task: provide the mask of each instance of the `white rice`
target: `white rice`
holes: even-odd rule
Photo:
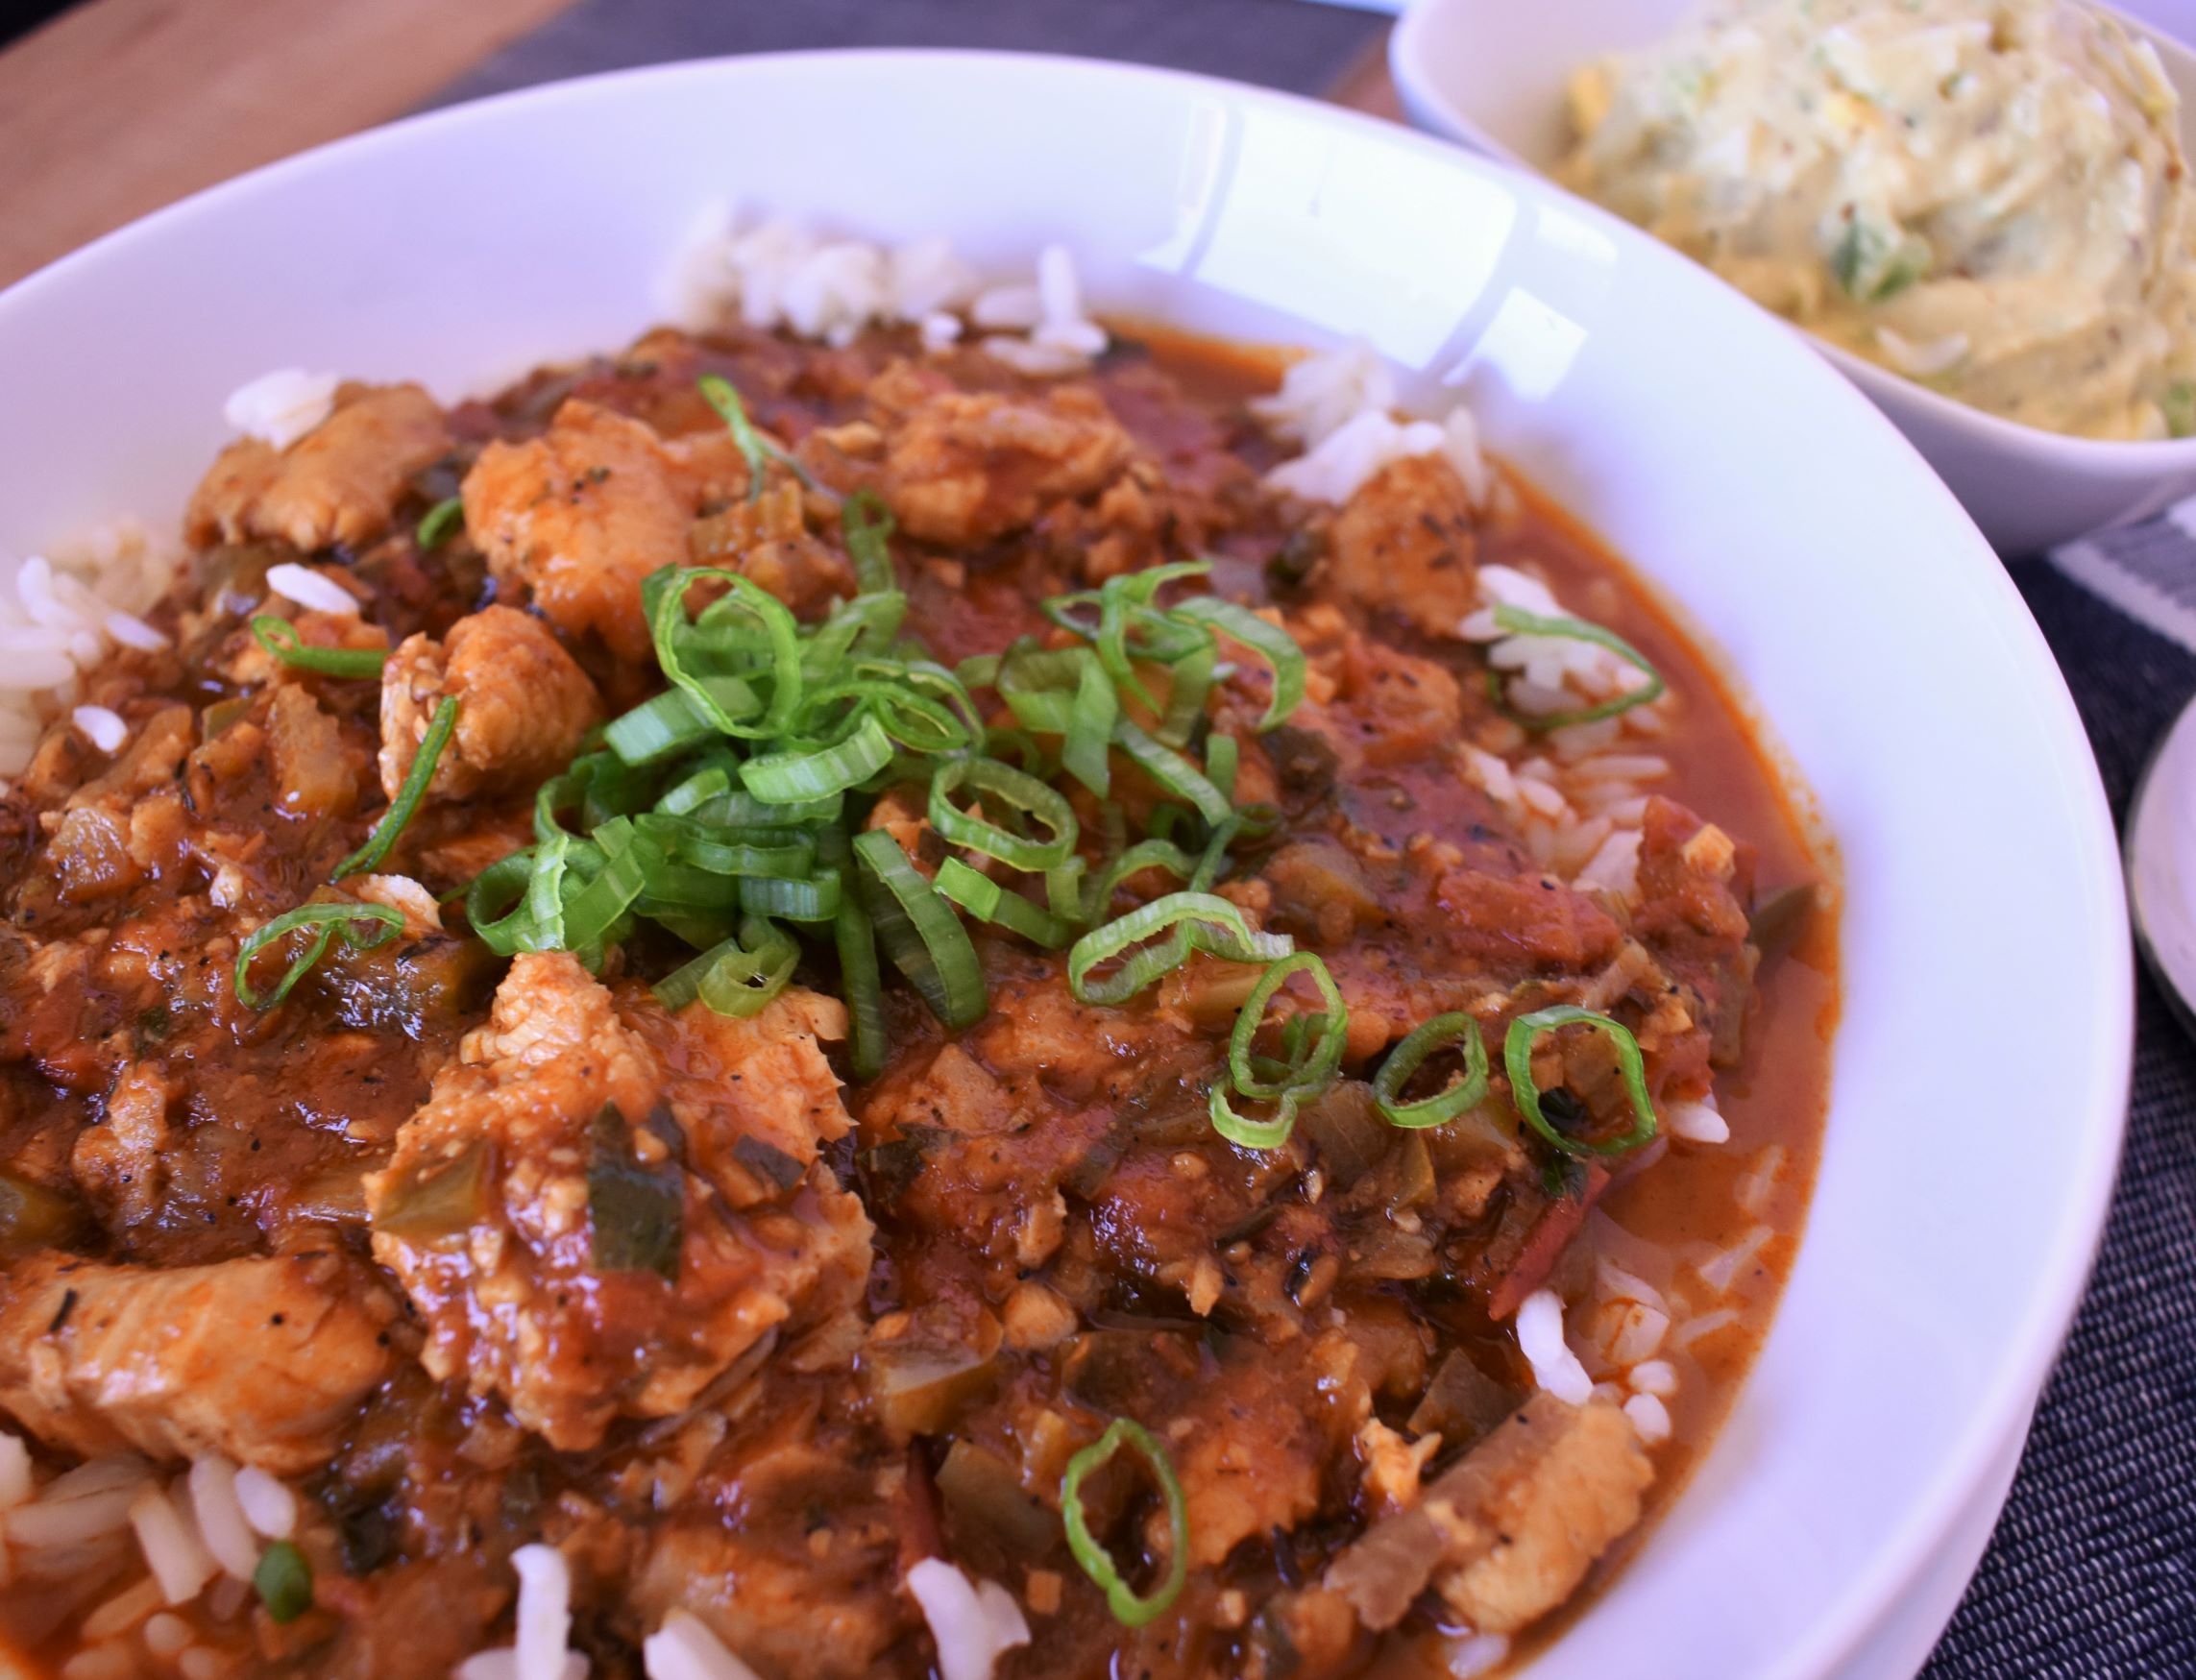
[[[225,402],[224,417],[238,431],[262,441],[279,450],[285,450],[318,426],[332,410],[339,378],[332,373],[311,374],[294,367],[273,371],[233,391]]]
[[[1751,1216],[1759,1216],[1766,1208],[1769,1195],[1782,1172],[1787,1154],[1784,1145],[1772,1144],[1762,1151],[1755,1158],[1752,1168],[1735,1188],[1734,1197],[1741,1209]]]
[[[237,1495],[235,1467],[220,1455],[208,1454],[194,1460],[187,1476],[192,1511],[202,1540],[220,1567],[232,1577],[250,1579],[259,1561],[259,1548]]]
[[[216,1571],[215,1561],[206,1548],[185,1511],[159,1486],[150,1483],[141,1488],[129,1507],[128,1518],[152,1574],[159,1582],[168,1604],[182,1604],[195,1597]]]
[[[32,1462],[26,1446],[20,1437],[0,1430],[0,1511],[11,1509],[27,1501],[35,1491]]]
[[[172,1660],[183,1652],[192,1642],[193,1634],[189,1624],[170,1612],[162,1611],[147,1618],[141,1637],[148,1650],[155,1656]]]
[[[1686,1141],[1708,1144],[1727,1143],[1730,1135],[1728,1124],[1719,1112],[1712,1093],[1697,1101],[1680,1101],[1665,1103],[1662,1117],[1671,1135]]]
[[[939,1558],[926,1558],[914,1565],[907,1573],[907,1587],[921,1607],[938,1650],[938,1669],[941,1680],[990,1680],[998,1658],[1005,1651],[1030,1643],[1030,1630],[1019,1607],[1004,1588],[994,1581],[972,1582],[962,1570]]]
[[[515,1619],[514,1657],[518,1680],[558,1680],[570,1656],[570,1569],[562,1554],[552,1546],[537,1543],[517,1548],[510,1561],[521,1581]]]
[[[71,712],[71,721],[102,753],[113,754],[128,741],[129,727],[119,714],[105,706],[81,705]]]
[[[1516,1312],[1515,1323],[1520,1347],[1531,1368],[1538,1387],[1575,1406],[1585,1404],[1593,1390],[1593,1382],[1565,1338],[1562,1303],[1552,1290],[1544,1288],[1527,1297]]]
[[[1609,1346],[1610,1364],[1626,1369],[1650,1358],[1658,1352],[1671,1327],[1671,1317],[1665,1309],[1633,1301],[1623,1307],[1619,1330]]]
[[[1637,891],[1637,873],[1642,836],[1637,827],[1613,827],[1574,877],[1573,885],[1583,890],[1598,890],[1626,898]],[[1644,818],[1644,800],[1628,819],[1635,825]],[[1607,814],[1612,825],[1624,819],[1618,812]]]
[[[338,616],[359,616],[360,608],[357,599],[335,582],[305,566],[295,562],[284,562],[269,567],[265,574],[268,588],[274,593],[308,609]]]
[[[1279,392],[1251,401],[1248,408],[1277,435],[1309,450],[1362,413],[1385,413],[1397,403],[1392,371],[1368,341],[1357,339],[1335,349],[1303,357],[1286,368]]]
[[[1451,1647],[1447,1670],[1453,1680],[1475,1680],[1504,1663],[1510,1653],[1510,1641],[1505,1635],[1477,1633],[1462,1639]]]
[[[1692,1319],[1674,1327],[1668,1340],[1672,1350],[1682,1350],[1737,1323],[1739,1315],[1735,1309],[1720,1308]]]
[[[476,1653],[460,1662],[452,1671],[453,1680],[533,1680],[533,1676],[521,1676],[515,1650],[507,1645]],[[589,1665],[581,1653],[568,1653],[561,1668],[549,1676],[548,1680],[587,1680]]]
[[[986,285],[941,236],[891,248],[848,239],[823,239],[787,221],[773,220],[738,233],[727,211],[719,211],[691,249],[675,281],[677,312],[691,325],[702,329],[730,314],[756,329],[781,329],[838,345],[848,344],[869,326],[914,325],[925,349],[937,353],[960,341],[964,329],[958,311],[987,335],[982,342],[987,352],[1021,372],[1040,376],[1078,373],[1108,347],[1107,333],[1086,314],[1082,288],[1071,255],[1062,245],[1048,246],[1038,254],[1034,280]]]
[[[71,1497],[54,1498],[50,1490],[36,1502],[20,1505],[5,1513],[4,1531],[9,1544],[21,1547],[61,1547],[116,1533],[127,1525],[138,1484],[105,1488]]]
[[[60,1680],[131,1680],[138,1668],[134,1656],[128,1648],[119,1644],[106,1644],[75,1653],[59,1670]]]
[[[101,661],[113,644],[153,650],[167,640],[136,616],[165,594],[181,553],[177,545],[155,542],[141,523],[124,520],[100,527],[70,548],[25,558],[14,571],[12,593],[0,594],[0,777],[19,774],[29,762],[48,722],[76,703],[78,671]]]
[[[1636,1393],[1666,1399],[1675,1392],[1678,1380],[1674,1366],[1665,1359],[1648,1359],[1633,1366],[1627,1376],[1627,1382]]]
[[[1623,1409],[1643,1443],[1650,1447],[1661,1444],[1671,1437],[1672,1426],[1669,1412],[1662,1400],[1650,1394],[1636,1394],[1624,1402]]]
[[[1669,1303],[1663,1293],[1651,1283],[1609,1257],[1603,1256],[1597,1261],[1597,1285],[1600,1292],[1612,1300],[1632,1302],[1651,1306],[1664,1313],[1668,1313]]]
[[[643,1642],[643,1658],[647,1680],[758,1680],[755,1671],[723,1645],[704,1623],[686,1610],[672,1610],[658,1630]]]
[[[82,1623],[81,1636],[86,1643],[97,1643],[129,1631],[159,1609],[163,1601],[159,1583],[149,1575],[89,1611]]]
[[[1775,1234],[1768,1225],[1756,1225],[1737,1243],[1727,1249],[1716,1251],[1700,1260],[1695,1269],[1703,1281],[1719,1294],[1726,1293],[1735,1282],[1739,1274]]]
[[[297,1501],[289,1487],[271,1474],[252,1465],[237,1470],[232,1487],[246,1521],[259,1534],[271,1540],[288,1539],[294,1531],[297,1516]]]

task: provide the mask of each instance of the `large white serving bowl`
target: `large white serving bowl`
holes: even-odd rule
[[[1572,143],[1564,92],[1571,73],[1597,57],[1650,45],[1699,8],[1699,0],[1411,0],[1390,40],[1390,70],[1405,110],[1418,126],[1542,173],[1551,170]],[[1846,351],[1808,338],[1888,414],[1936,468],[1992,543],[2007,554],[2034,553],[2095,528],[2148,517],[2196,490],[2196,437],[2150,442],[2111,442],[2052,433],[1970,408]],[[2151,42],[2182,97],[2183,143],[2196,156],[2196,55],[2135,19],[2122,18],[2132,32]]]
[[[1985,541],[1897,431],[1790,332],[1656,243],[1522,175],[1337,110],[1179,74],[1007,56],[865,52],[698,62],[553,86],[411,121],[283,163],[146,219],[0,294],[0,432],[9,447],[0,548],[20,554],[124,509],[167,520],[222,440],[224,395],[265,369],[294,365],[378,378],[421,376],[445,397],[484,391],[538,361],[622,344],[664,313],[667,277],[699,212],[720,197],[877,237],[946,231],[981,262],[1025,264],[1044,241],[1067,241],[1100,307],[1241,337],[1314,344],[1361,333],[1397,361],[1415,402],[1473,401],[1495,446],[1635,561],[1717,650],[1811,789],[1842,864],[1844,996],[1826,1152],[1812,1219],[1776,1327],[1729,1426],[1662,1531],[1535,1671],[1546,1676],[1827,1676],[1863,1662],[1933,1566],[1988,1514],[2085,1280],[2117,1156],[2131,1052],[2131,965],[2113,838],[2083,731],[2044,645]]]

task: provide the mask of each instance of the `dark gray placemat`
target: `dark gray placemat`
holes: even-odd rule
[[[1377,39],[1387,20],[1360,12],[1289,0],[581,0],[574,8],[500,52],[436,97],[439,105],[569,76],[685,58],[815,48],[891,46],[972,47],[1068,54],[1193,70],[1299,92],[1319,92]]]
[[[2134,1098],[2126,1153],[2095,1277],[2061,1363],[2047,1388],[1998,1532],[1923,1680],[2000,1680],[2006,1676],[2147,1678],[2196,1674],[2196,1046],[2181,1031],[2148,973],[2140,977]],[[2013,572],[2064,671],[2094,746],[2113,811],[2119,819],[2153,747],[2196,689],[2196,654],[2128,618],[2048,563],[2026,561]],[[2099,541],[2099,546],[2148,553],[2174,528],[2162,521]],[[2184,572],[2196,576],[2196,541],[2180,532]],[[2009,992],[2008,1008],[2034,1008]]]
[[[2196,1677],[2196,1053],[2146,978],[2142,986],[2134,1112],[2127,1155],[2094,1286],[2043,1401],[2004,1517],[1982,1566],[1923,1680]],[[1321,92],[1377,39],[1383,19],[1288,0],[615,0],[585,1],[494,57],[436,98],[439,105],[564,77],[680,58],[838,46],[964,46],[1064,53],[1191,69],[1305,93]],[[2080,702],[2118,814],[2152,745],[2196,686],[2196,654],[2139,626],[2044,563],[2028,563],[2015,572]],[[2049,976],[2037,977],[2042,1003],[2010,993],[2008,1007],[2048,1009]],[[2163,522],[2126,541],[2157,547]],[[2196,540],[2186,537],[2188,576],[2196,577]]]

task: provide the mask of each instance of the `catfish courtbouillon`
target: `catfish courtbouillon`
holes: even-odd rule
[[[837,344],[755,328],[673,331],[446,409],[417,385],[342,384],[294,437],[240,437],[190,499],[177,583],[83,679],[0,805],[0,1632],[39,1675],[603,1676],[1297,1676],[1464,1672],[1520,1661],[1615,1569],[1713,1435],[1771,1312],[1813,1178],[1836,1006],[1834,877],[1728,692],[1618,563],[1454,422],[1312,412],[1323,364],[1120,327],[1104,352],[1053,372],[928,329],[873,325]]]

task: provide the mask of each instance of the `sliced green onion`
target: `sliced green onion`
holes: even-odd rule
[[[1208,824],[1218,825],[1234,814],[1232,801],[1187,758],[1159,743],[1124,716],[1115,720],[1113,743],[1153,780],[1168,791],[1189,802]]]
[[[1061,865],[1073,854],[1080,828],[1065,796],[1040,780],[995,760],[967,758],[951,761],[939,767],[931,784],[927,816],[933,827],[950,844],[975,850],[1023,871],[1039,872]],[[1049,838],[1041,841],[1019,837],[987,819],[971,816],[953,805],[950,794],[965,786],[974,789],[990,802],[1019,812],[1048,832]]]
[[[422,801],[457,722],[460,701],[453,695],[441,699],[420,743],[416,756],[392,803],[360,847],[336,864],[329,880],[339,881],[354,873],[372,872],[384,861]]]
[[[463,502],[461,497],[452,496],[436,502],[419,522],[415,531],[416,546],[423,550],[432,550],[440,547],[452,530],[463,524]]]
[[[836,917],[843,897],[842,878],[837,869],[824,868],[806,879],[750,877],[740,880],[739,901],[743,911],[800,922],[831,921]]]
[[[1217,645],[1208,639],[1204,645],[1189,653],[1169,668],[1170,684],[1167,704],[1153,732],[1156,739],[1177,748],[1188,745],[1206,716],[1207,703],[1212,690],[1218,663]]]
[[[713,374],[701,376],[696,382],[701,395],[723,420],[744,460],[748,475],[747,500],[758,500],[764,488],[766,464],[773,458],[792,464],[782,450],[774,449],[754,426],[736,388],[723,377]]]
[[[859,786],[893,761],[892,742],[873,715],[865,713],[851,735],[832,745],[765,754],[743,764],[740,771],[748,792],[758,799],[773,803],[809,801],[835,795]]]
[[[848,1011],[849,1028],[848,1056],[850,1070],[858,1082],[873,1079],[884,1070],[890,1048],[884,1015],[880,968],[872,921],[857,891],[843,890],[832,932],[840,963],[841,986]],[[829,836],[834,843],[821,854],[833,859],[834,866],[851,866],[851,856],[842,834],[835,831]]]
[[[798,625],[784,604],[740,572],[718,567],[664,567],[643,582],[659,666],[667,678],[695,700],[700,711],[722,733],[751,739],[769,739],[784,733],[802,702],[804,684]],[[729,590],[690,621],[684,603],[692,585],[706,580],[723,581]],[[769,695],[760,717],[752,718],[737,700],[753,695],[752,680],[768,677]]]
[[[1122,1625],[1140,1628],[1166,1611],[1185,1585],[1189,1546],[1186,1500],[1170,1458],[1157,1439],[1133,1419],[1116,1418],[1097,1442],[1070,1457],[1061,1483],[1061,1505],[1068,1546],[1081,1569],[1104,1593],[1110,1613]],[[1090,1533],[1080,1492],[1085,1479],[1107,1464],[1125,1444],[1144,1459],[1159,1487],[1167,1511],[1171,1553],[1164,1577],[1150,1594],[1138,1595],[1124,1578],[1105,1546]]]
[[[1207,740],[1205,772],[1208,780],[1227,798],[1232,801],[1239,767],[1240,744],[1234,736],[1214,732]]]
[[[1299,951],[1268,965],[1242,1006],[1231,1033],[1228,1060],[1234,1090],[1254,1100],[1276,1101],[1291,1088],[1314,1088],[1326,1084],[1339,1066],[1346,1043],[1348,1015],[1345,1002],[1323,959],[1312,953]],[[1317,988],[1325,1009],[1316,1019],[1318,1035],[1307,1054],[1302,1050],[1302,1034],[1297,1035],[1297,1051],[1279,1079],[1262,1079],[1251,1064],[1254,1042],[1271,1000],[1289,980],[1300,973],[1308,977]]]
[[[714,737],[719,731],[685,689],[673,687],[628,711],[603,727],[603,743],[624,763],[637,766],[659,762]]]
[[[1567,1156],[1617,1156],[1649,1143],[1657,1132],[1657,1119],[1647,1088],[1643,1057],[1633,1034],[1606,1015],[1574,1006],[1556,1006],[1517,1017],[1509,1024],[1504,1046],[1504,1061],[1511,1084],[1513,1101],[1529,1126],[1548,1143]],[[1541,1033],[1571,1025],[1587,1026],[1610,1037],[1634,1117],[1632,1130],[1619,1137],[1599,1144],[1568,1137],[1549,1121],[1542,1109],[1542,1094],[1533,1083],[1531,1061],[1533,1042]]]
[[[815,858],[814,837],[794,827],[720,828],[686,817],[647,814],[634,820],[636,829],[660,850],[667,862],[691,864],[714,876],[783,877],[796,880],[808,877]]]
[[[1091,882],[1084,900],[1082,920],[1094,923],[1110,914],[1112,896],[1123,881],[1146,868],[1163,868],[1187,885],[1198,870],[1198,861],[1170,841],[1149,838],[1119,852]]]
[[[855,570],[858,587],[864,595],[883,594],[898,588],[889,546],[894,521],[882,499],[872,490],[862,489],[849,498],[841,510],[842,536]]]
[[[1101,666],[1087,657],[1082,664],[1064,735],[1061,766],[1101,799],[1110,791],[1110,743],[1119,708],[1117,692]]]
[[[1389,1055],[1372,1081],[1372,1091],[1378,1111],[1392,1125],[1405,1129],[1422,1129],[1445,1124],[1482,1101],[1490,1084],[1488,1058],[1479,1026],[1472,1016],[1459,1011],[1433,1016],[1406,1035]],[[1401,1102],[1401,1093],[1428,1056],[1453,1043],[1460,1047],[1465,1062],[1464,1075],[1434,1095],[1413,1103]]]
[[[257,1011],[281,1004],[296,985],[325,955],[331,937],[338,936],[353,949],[369,950],[380,946],[402,930],[404,916],[395,909],[376,904],[316,902],[303,905],[267,922],[246,938],[238,951],[233,972],[233,990],[239,1002]],[[311,930],[314,935],[270,993],[260,994],[251,986],[249,971],[255,958],[269,945],[292,932]]]
[[[1294,947],[1289,937],[1252,932],[1237,906],[1211,893],[1184,891],[1163,896],[1084,935],[1069,950],[1067,969],[1071,992],[1081,1003],[1112,1006],[1126,1001],[1200,951],[1232,962],[1269,962],[1292,954]],[[1104,979],[1093,981],[1089,972],[1100,963],[1124,956],[1122,966]],[[1161,933],[1170,934],[1164,941],[1139,949],[1135,947]]]
[[[715,1013],[737,1018],[757,1014],[787,986],[797,961],[800,947],[764,915],[744,916],[739,934],[696,957],[657,984],[653,993],[666,1008],[674,1011],[698,999]]]
[[[1214,1130],[1227,1140],[1241,1147],[1262,1151],[1281,1147],[1291,1137],[1302,1100],[1313,1093],[1309,1087],[1289,1086],[1281,1091],[1271,1118],[1261,1121],[1239,1114],[1234,1108],[1225,1083],[1214,1083],[1208,1094],[1208,1118]]]
[[[324,648],[302,644],[291,621],[273,614],[258,614],[250,620],[250,628],[260,645],[278,660],[296,669],[345,678],[378,677],[389,656],[386,650]]]
[[[959,860],[950,857],[940,864],[934,885],[939,893],[985,922],[1007,928],[1046,949],[1061,949],[1075,937],[1075,924],[1039,907]]]
[[[1542,617],[1503,603],[1494,608],[1496,626],[1511,633],[1587,642],[1614,653],[1644,673],[1647,680],[1598,705],[1551,715],[1518,715],[1516,720],[1533,729],[1549,729],[1598,721],[1657,699],[1666,691],[1666,683],[1656,668],[1632,645],[1607,628],[1573,617]]]
[[[988,1007],[980,965],[964,927],[889,833],[875,829],[855,837],[850,844],[864,867],[867,904],[877,936],[887,953],[939,1018],[951,1028],[966,1027],[983,1018]]]
[[[1200,596],[1183,601],[1170,610],[1174,617],[1215,629],[1249,649],[1268,666],[1273,675],[1273,694],[1257,728],[1261,734],[1281,724],[1304,698],[1306,664],[1303,650],[1288,632],[1243,606],[1215,597]]]
[[[284,1625],[300,1618],[313,1604],[313,1584],[311,1569],[299,1547],[292,1541],[279,1540],[270,1545],[260,1558],[253,1573],[253,1586],[273,1621]]]

